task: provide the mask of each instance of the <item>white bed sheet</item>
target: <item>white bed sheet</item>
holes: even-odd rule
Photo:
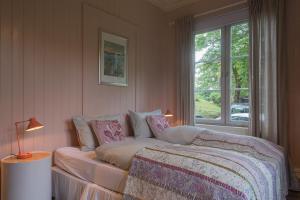
[[[56,167],[52,167],[52,194],[55,200],[122,200],[122,195],[106,189],[102,187],[92,183],[85,181],[70,174]]]
[[[103,187],[110,190],[120,193],[123,193],[127,178],[128,174],[128,171],[123,170],[112,165],[96,159],[96,155],[94,151],[84,152],[78,148],[74,147],[64,147],[56,150],[54,154],[54,164],[58,167],[75,176],[79,177],[79,178]]]

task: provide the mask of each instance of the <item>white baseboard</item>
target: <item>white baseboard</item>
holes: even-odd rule
[[[297,177],[300,179],[300,168],[295,168],[294,170]]]

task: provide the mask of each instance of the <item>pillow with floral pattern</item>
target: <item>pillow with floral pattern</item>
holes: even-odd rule
[[[148,115],[146,119],[148,124],[152,131],[155,136],[156,137],[157,137],[162,134],[165,129],[170,127],[170,126],[165,116],[163,115],[150,115],[149,117]]]
[[[125,134],[119,121],[117,120],[92,120],[91,123],[92,127],[100,145],[102,144],[115,142],[116,141],[120,141],[125,139]]]

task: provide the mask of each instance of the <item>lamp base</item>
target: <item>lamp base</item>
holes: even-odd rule
[[[32,154],[30,153],[20,153],[17,155],[17,159],[25,159],[33,157],[32,156]]]

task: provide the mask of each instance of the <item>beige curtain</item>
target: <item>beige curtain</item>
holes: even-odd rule
[[[193,16],[186,16],[175,21],[176,49],[176,59],[177,81],[177,118],[179,124],[188,125],[192,125],[194,121],[193,102],[194,97],[193,92],[193,79],[194,75],[193,70]]]
[[[285,30],[284,24],[285,16],[285,0],[248,0],[249,6],[251,37],[251,51],[250,82],[250,86],[251,96],[250,100],[251,108],[250,131],[255,136],[263,138],[283,146],[286,150],[287,155],[289,155],[288,139],[287,90],[287,75],[285,43],[286,37],[284,34]],[[292,162],[289,160],[289,174],[290,188],[297,190],[299,190],[299,184],[293,173]]]
[[[252,109],[250,124],[250,131],[255,136],[264,138],[277,143],[282,143],[281,133],[282,134],[286,135],[286,128],[281,127],[286,125],[284,121],[280,121],[282,113],[285,110],[280,108],[285,105],[285,103],[281,97],[283,91],[282,88],[286,86],[284,77],[285,69],[282,60],[283,51],[281,51],[282,41],[282,14],[284,9],[283,0],[249,0],[250,25],[251,31],[251,54],[250,79],[251,97],[250,101]]]

